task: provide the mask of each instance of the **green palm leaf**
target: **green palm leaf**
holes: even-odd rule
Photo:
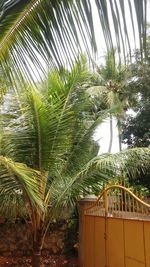
[[[65,155],[69,155],[72,145],[72,140],[79,136],[80,130],[82,128],[82,124],[80,121],[80,127],[78,133],[75,128],[86,104],[83,101],[83,96],[81,104],[81,95],[84,95],[85,88],[83,84],[88,84],[90,76],[85,63],[77,62],[71,72],[67,72],[59,75],[57,72],[52,72],[48,78],[48,82],[43,85],[46,87],[42,87],[41,91],[30,87],[25,90],[24,93],[20,93],[16,97],[13,93],[10,99],[3,106],[2,124],[1,126],[5,132],[3,135],[3,153],[17,161],[24,162],[28,165],[36,169],[42,170],[42,169],[51,171],[56,168],[57,164],[63,165]],[[9,107],[9,112],[7,112],[8,105]],[[7,106],[6,111],[5,112],[5,105]]]
[[[82,194],[87,194],[93,192],[98,192],[98,193],[102,190],[103,186],[103,181],[105,182],[118,177],[127,176],[135,180],[138,175],[139,178],[139,173],[144,172],[149,169],[150,165],[150,148],[135,148],[127,150],[114,154],[106,154],[98,156],[93,159],[87,164],[83,168],[80,172],[73,176],[65,177],[61,176],[56,180],[52,184],[50,188],[50,196],[51,196],[50,200],[55,206],[60,207],[70,204],[76,203],[77,199],[84,195]]]
[[[0,213],[3,213],[8,215],[11,208],[14,204],[13,208],[15,209],[17,214],[17,207],[19,207],[19,203],[25,203],[25,204],[30,206],[30,208],[34,208],[38,207],[43,208],[43,204],[42,204],[40,188],[39,189],[40,174],[35,170],[31,169],[24,164],[20,163],[14,162],[10,159],[2,156],[0,156],[0,198],[2,202],[1,203]],[[18,213],[19,215],[19,210]]]
[[[72,62],[77,56],[82,47],[85,47],[87,52],[92,51],[96,52],[96,40],[95,27],[93,19],[92,1],[88,0],[70,1],[63,0],[59,1],[40,0],[16,1],[11,0],[6,4],[3,0],[0,7],[2,13],[0,20],[0,64],[3,68],[4,72],[8,74],[13,81],[16,75],[21,82],[21,72],[27,80],[35,80],[35,77],[41,75],[41,70],[43,73],[46,65],[55,66],[63,66],[65,61],[72,66]],[[130,50],[130,45],[129,32],[127,28],[125,5],[123,0],[114,2],[105,0],[94,0],[104,35],[108,52],[117,44],[119,52],[122,46],[124,55],[127,55]],[[133,5],[129,4],[129,12],[132,22],[133,34],[137,23],[142,52],[146,33],[146,7],[147,1],[143,0],[135,0]],[[137,21],[133,23],[133,13],[135,7]],[[116,40],[114,44],[112,27],[115,31]],[[113,17],[110,22],[110,15]],[[120,21],[122,17],[123,22]],[[124,41],[126,38],[127,42]]]

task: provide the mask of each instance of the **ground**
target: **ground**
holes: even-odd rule
[[[51,256],[47,257],[42,257],[41,263],[41,267],[47,267],[51,266],[52,267],[78,267],[78,260],[75,258],[66,258],[63,256]],[[31,262],[31,259],[27,257],[17,257],[11,258],[13,257],[0,257],[0,267],[31,267],[30,260]]]

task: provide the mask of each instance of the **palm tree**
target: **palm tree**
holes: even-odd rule
[[[46,75],[45,65],[54,68],[62,67],[65,61],[74,70],[62,79],[55,73],[49,77],[47,89],[39,91],[32,88],[18,93],[14,108],[5,102],[5,114],[1,113],[1,150],[3,154],[0,159],[1,165],[1,204],[1,213],[9,213],[10,209],[15,213],[19,214],[27,211],[32,223],[33,243],[33,255],[32,266],[40,266],[40,252],[42,245],[42,238],[46,233],[49,222],[52,217],[56,207],[72,203],[77,197],[90,189],[92,184],[93,191],[100,184],[99,180],[118,174],[120,165],[115,165],[113,159],[109,156],[92,160],[93,156],[89,148],[89,141],[97,124],[101,121],[101,117],[93,122],[85,123],[84,114],[80,104],[80,88],[88,81],[85,70],[73,66],[73,60],[77,57],[83,43],[89,55],[92,43],[92,51],[96,52],[96,43],[91,2],[90,0],[75,1],[71,0],[52,1],[48,0],[14,0],[6,1],[2,0],[0,4],[0,69],[1,77],[8,76],[13,86],[19,87],[25,80],[29,83],[34,82]],[[96,5],[108,50],[112,49],[113,41],[110,23],[108,19],[109,5],[116,34],[116,40],[119,51],[121,42],[125,53],[130,50],[130,42],[125,17],[125,10],[124,1],[116,2],[112,5],[111,1],[95,0]],[[145,36],[146,0],[134,2],[138,24],[139,36]],[[147,155],[142,148],[140,156],[133,150],[119,157],[127,160],[131,154],[135,161],[132,165],[131,172],[133,173],[140,168],[139,162],[144,158],[147,166]],[[129,0],[128,2],[134,33],[133,10]],[[125,35],[127,39],[127,51],[123,41],[122,26],[125,30]],[[128,171],[128,163],[121,165]],[[121,16],[123,17],[123,25],[120,21]],[[45,203],[43,208],[41,201]],[[141,40],[141,47],[144,45]]]
[[[31,169],[38,177],[38,183],[39,197],[44,203],[44,210],[38,204],[35,211],[34,205],[32,209],[32,202],[34,203],[30,196],[30,205],[25,204],[22,200],[22,190],[20,195],[17,190],[13,190],[13,194],[1,195],[3,202],[7,199],[6,204],[1,207],[1,214],[7,215],[14,212],[14,216],[29,216],[32,223],[33,245],[33,251],[32,266],[40,266],[40,253],[42,245],[42,239],[45,235],[49,224],[53,217],[55,212],[53,203],[60,198],[62,200],[61,196],[73,180],[82,169],[87,162],[97,155],[97,147],[91,137],[96,126],[102,118],[96,121],[92,121],[88,112],[90,105],[89,99],[85,95],[85,87],[89,80],[89,74],[84,63],[81,67],[80,62],[77,62],[71,73],[61,70],[60,74],[55,71],[49,74],[47,81],[42,84],[38,90],[33,87],[29,87],[15,95],[12,90],[6,96],[2,109],[3,113],[1,117],[1,150],[5,157],[13,159],[13,161],[22,163],[16,163],[16,166],[28,166],[27,170],[30,174]],[[65,200],[65,195],[62,204],[72,202],[73,198],[69,200]],[[65,183],[65,189],[57,195],[55,190],[62,190]],[[17,171],[14,166],[14,176]],[[27,209],[27,215],[25,215],[25,209]],[[29,177],[27,181],[31,182]],[[23,177],[24,173],[20,173]],[[85,186],[81,184],[80,187]]]
[[[99,20],[103,33],[107,49],[109,52],[114,46],[117,47],[119,54],[123,50],[124,57],[131,52],[131,43],[130,36],[133,35],[135,41],[135,32],[138,28],[141,51],[145,44],[147,13],[147,0],[133,1],[132,5],[130,0],[126,1],[122,0],[118,1],[100,0],[57,0],[53,1],[47,0],[10,0],[8,1],[2,0],[0,4],[0,66],[4,75],[9,76],[11,82],[15,82],[17,78],[22,84],[22,75],[29,81],[35,81],[35,77],[39,78],[45,74],[45,66],[58,67],[64,65],[64,62],[72,66],[72,63],[84,46],[88,54],[96,53],[98,45],[96,39],[97,32],[95,30],[95,26],[93,12],[93,5],[95,5],[95,11]],[[128,21],[130,18],[130,33],[128,27],[126,16],[126,5],[128,5]],[[136,19],[133,15],[134,11],[136,15]]]
[[[131,105],[136,103],[137,96],[128,89],[127,88],[130,78],[130,73],[129,69],[127,65],[121,65],[116,63],[115,54],[116,54],[114,50],[110,50],[105,57],[105,66],[97,67],[97,71],[96,76],[94,73],[94,86],[89,89],[90,94],[91,94],[95,97],[96,105],[103,105],[103,109],[110,109],[109,119],[110,125],[110,138],[108,152],[111,153],[113,140],[113,120],[117,121],[118,132],[119,146],[119,151],[123,150],[122,149],[121,144],[121,123],[125,115],[125,113]]]
[[[104,92],[106,96],[106,102],[108,106],[112,108],[116,108],[115,113],[114,115],[117,120],[118,131],[119,147],[119,151],[121,151],[122,150],[121,145],[121,120],[124,116],[126,110],[128,109],[129,105],[128,97],[123,90],[127,79],[127,66],[125,66],[117,65],[115,61],[114,50],[111,50],[106,56],[105,61],[106,61],[105,65],[106,66],[101,68],[100,73],[101,75],[106,88],[105,92]],[[113,140],[113,117],[111,113],[110,116],[110,140],[108,152],[111,152]]]
[[[134,149],[114,155],[105,155],[97,156],[97,147],[92,138],[95,129],[100,122],[108,115],[108,111],[102,112],[100,116],[94,121],[89,111],[90,103],[89,98],[86,94],[86,89],[90,80],[90,76],[85,63],[77,62],[71,72],[67,72],[63,70],[59,73],[55,71],[50,73],[45,83],[39,85],[39,91],[34,87],[28,87],[16,95],[11,91],[6,95],[1,118],[1,150],[3,155],[0,159],[5,160],[9,173],[5,178],[3,165],[0,171],[0,179],[3,183],[3,189],[0,193],[0,199],[4,206],[0,206],[0,214],[8,216],[11,212],[12,216],[25,216],[25,218],[30,218],[33,241],[33,247],[32,266],[36,267],[40,266],[40,255],[44,240],[46,234],[50,223],[53,218],[61,215],[63,210],[74,205],[78,199],[89,192],[94,192],[99,191],[102,186],[102,181],[121,175],[122,172],[135,176],[139,169],[145,170],[148,166],[150,153],[149,149]],[[36,194],[32,196],[34,187],[32,187],[33,181],[35,181],[39,199],[35,198]],[[10,182],[11,176],[15,177],[12,186]],[[22,188],[22,178],[25,184]],[[10,190],[7,192],[7,185]],[[40,199],[44,204],[39,203]]]

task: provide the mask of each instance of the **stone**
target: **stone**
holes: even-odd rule
[[[10,251],[15,251],[17,248],[16,243],[10,243],[9,248]]]
[[[20,222],[9,224],[4,223],[0,223],[0,255],[4,255],[9,256],[13,255],[16,256],[28,256],[32,254],[32,238],[30,230],[26,224],[22,222],[18,221]],[[57,224],[53,227],[53,231],[48,231],[47,235],[45,239],[43,248],[42,255],[46,256],[54,254],[61,254],[64,252],[65,246],[65,242],[64,242],[66,230],[66,223],[62,224]]]
[[[5,252],[4,251],[2,255],[5,257],[9,257],[12,256],[12,253],[9,251]]]
[[[58,248],[63,249],[64,245],[64,241],[63,243],[62,239],[59,239],[58,238],[57,243]]]
[[[2,244],[2,239],[0,242],[0,252],[10,251],[9,250],[9,244],[6,243],[8,242],[4,242],[4,239]]]

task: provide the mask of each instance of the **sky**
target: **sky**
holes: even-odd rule
[[[104,39],[100,22],[97,9],[96,7],[95,0],[91,0],[92,7],[93,13],[94,26],[96,35],[96,39],[98,46],[98,62],[101,62],[103,56],[106,51],[106,47]],[[134,40],[134,36],[133,32],[131,19],[128,2],[127,0],[124,0],[125,8],[125,13],[127,26],[130,42],[131,50],[132,50],[139,47],[138,28],[137,29],[136,23],[135,24],[135,42]],[[108,6],[108,12],[109,22],[111,29],[112,36],[114,44],[114,46],[118,46],[116,44],[115,29],[114,31],[112,16],[110,11],[111,9],[109,0],[107,0]],[[135,15],[134,7],[133,10],[133,18],[134,22],[136,22],[136,13]],[[122,27],[122,31],[124,42],[128,42],[127,41],[125,37],[123,28]],[[122,26],[123,26],[123,21],[122,17],[120,17],[120,21]],[[130,2],[132,6],[133,7],[134,1],[135,0],[130,0]],[[118,4],[120,0],[117,0]]]
[[[110,123],[109,118],[103,122],[100,126],[99,125],[96,131],[95,130],[94,139],[96,141],[98,141],[99,146],[100,144],[99,154],[105,153],[109,152],[108,151],[110,136],[109,126],[110,127],[109,121]],[[114,153],[119,152],[119,144],[118,135],[117,122],[115,118],[113,118],[113,141],[111,153]],[[125,147],[126,146],[122,147],[125,148]]]

